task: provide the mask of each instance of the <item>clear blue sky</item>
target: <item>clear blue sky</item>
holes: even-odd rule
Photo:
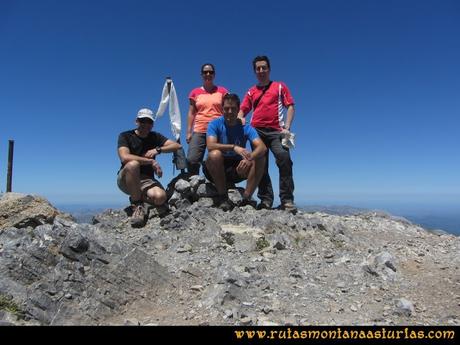
[[[256,82],[251,66],[252,57],[263,54],[272,60],[272,79],[286,81],[296,101],[296,116],[292,130],[297,134],[297,147],[292,151],[297,203],[331,200],[386,200],[460,203],[460,1],[444,1],[237,1],[49,1],[1,0],[0,8],[0,190],[5,191],[8,139],[15,139],[13,190],[19,192],[40,194],[55,202],[89,202],[122,203],[127,199],[116,187],[116,173],[119,167],[116,146],[118,132],[133,128],[136,111],[142,107],[157,108],[165,76],[172,75],[180,100],[184,133],[189,91],[201,83],[200,67],[205,61],[214,63],[217,71],[216,82],[241,95]],[[160,159],[166,173],[162,180],[165,185],[172,176],[171,155]],[[171,136],[168,119],[164,116],[154,125],[158,131]],[[277,170],[272,163],[271,170],[277,193]]]

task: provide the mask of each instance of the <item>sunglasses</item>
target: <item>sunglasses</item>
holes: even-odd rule
[[[202,71],[201,73],[204,75],[208,74],[213,75],[215,74],[215,71],[211,70],[206,70],[208,71]]]
[[[145,118],[142,118],[138,119],[138,122],[144,124],[148,123],[149,124],[153,124],[153,121],[151,119]]]

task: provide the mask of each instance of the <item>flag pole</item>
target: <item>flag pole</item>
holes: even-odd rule
[[[13,168],[13,164],[14,144],[14,140],[9,140],[8,160],[7,175],[7,181],[6,192],[12,192],[12,182]]]

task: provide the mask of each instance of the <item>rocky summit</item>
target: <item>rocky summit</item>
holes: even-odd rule
[[[280,210],[255,210],[251,206],[237,207],[228,212],[212,207],[212,187],[199,178],[177,179],[168,189],[170,210],[150,208],[146,226],[132,229],[126,210],[108,210],[94,217],[93,224],[80,224],[48,203],[45,199],[28,195],[6,193],[0,200],[0,323],[27,325],[346,325],[460,325],[460,238],[453,235],[430,232],[403,219],[380,213],[366,213],[351,215],[333,215],[317,212],[311,213],[299,211],[295,214]],[[240,189],[232,189],[230,197],[238,199]]]

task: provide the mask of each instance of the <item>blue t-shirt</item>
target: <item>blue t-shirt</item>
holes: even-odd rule
[[[243,126],[239,123],[234,126],[228,126],[225,122],[224,115],[208,123],[207,136],[211,136],[217,138],[218,143],[223,144],[233,144],[242,147],[246,147],[246,143],[248,140],[251,142],[259,137],[255,129],[247,124]],[[224,156],[233,158],[242,157],[233,151],[223,151]]]

